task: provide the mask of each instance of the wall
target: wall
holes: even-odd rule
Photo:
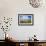
[[[18,40],[26,40],[30,38],[28,37],[32,37],[35,33],[36,34],[38,39],[41,40],[42,40],[46,39],[45,36],[46,32],[45,34],[46,27],[45,29],[46,25],[45,27],[45,18],[46,12],[45,14],[46,10],[46,6],[43,5],[43,7],[37,8],[35,8],[31,7],[28,0],[0,0],[0,18],[4,16],[9,17],[13,17],[13,20],[12,25],[10,31],[7,32],[11,34],[9,35],[11,35]],[[18,14],[34,14],[34,25],[32,26],[18,26]],[[2,39],[2,36],[0,36],[0,39]],[[2,31],[0,32],[2,33]],[[1,34],[1,35],[2,35],[3,34]]]

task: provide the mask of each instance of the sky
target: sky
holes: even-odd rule
[[[24,15],[26,16],[21,16],[20,20],[21,19],[31,19],[33,17],[29,16],[28,16]]]

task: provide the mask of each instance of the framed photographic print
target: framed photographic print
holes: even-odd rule
[[[34,18],[33,14],[18,14],[18,25],[26,26],[30,26],[34,24]]]

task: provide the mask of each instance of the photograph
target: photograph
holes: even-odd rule
[[[33,18],[33,14],[18,14],[18,25],[33,25],[33,20],[34,22]]]

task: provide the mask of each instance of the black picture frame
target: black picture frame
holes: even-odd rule
[[[18,25],[21,26],[33,26],[34,24],[34,14],[18,14]]]

